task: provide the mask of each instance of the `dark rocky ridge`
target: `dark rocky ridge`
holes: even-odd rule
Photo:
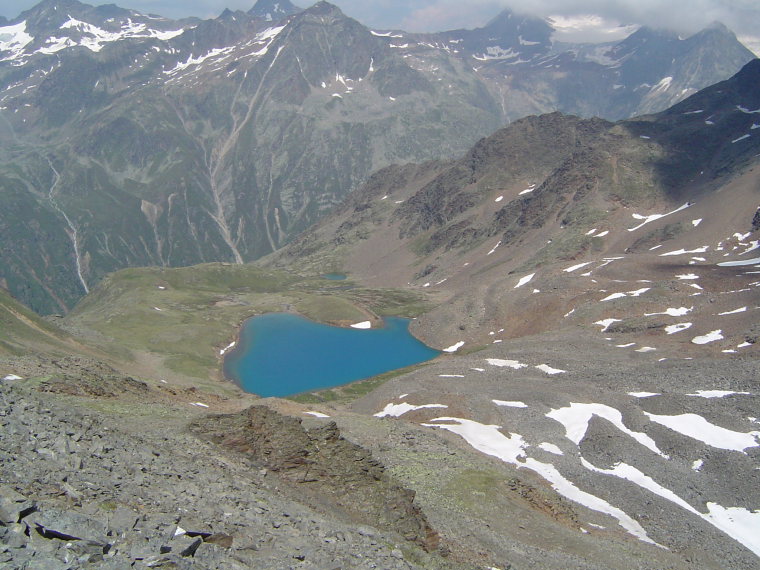
[[[401,487],[390,479],[383,467],[367,451],[343,438],[334,421],[309,429],[304,428],[301,419],[282,415],[264,406],[254,406],[238,414],[226,416],[209,416],[195,422],[191,427],[191,431],[222,446],[243,454],[251,459],[253,466],[264,467],[285,482],[298,487],[299,495],[315,508],[334,513],[339,512],[351,520],[397,533],[430,551],[438,548],[438,537],[414,502],[414,493]]]

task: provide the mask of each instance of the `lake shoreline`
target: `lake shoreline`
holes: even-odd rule
[[[391,317],[379,319],[382,327],[373,322],[371,328],[346,326],[315,321],[295,311],[257,314],[244,320],[231,349],[222,355],[222,374],[225,379],[232,382],[245,393],[265,397],[286,397],[343,386],[435,358],[441,352],[423,343],[409,331],[410,319]],[[253,331],[249,335],[266,334],[267,348],[255,347],[253,338],[247,338],[246,330],[254,325],[250,321],[263,318],[265,330]],[[269,390],[250,389],[253,380],[245,381],[245,367],[256,370],[257,382],[264,382]],[[295,346],[302,358],[294,360],[288,352]],[[339,342],[333,348],[325,344],[335,337]],[[251,354],[252,350],[265,351],[264,355]],[[248,362],[256,358],[264,358],[253,365]],[[279,363],[273,363],[272,358],[283,358]],[[309,382],[315,382],[313,386],[304,385]],[[378,347],[372,343],[381,343]]]

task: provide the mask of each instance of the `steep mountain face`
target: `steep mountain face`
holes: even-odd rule
[[[428,61],[437,61],[442,51],[465,62],[497,95],[505,118],[514,120],[529,114],[549,112],[555,110],[587,117],[598,116],[614,120],[664,109],[703,88],[729,77],[755,56],[724,26],[717,23],[687,38],[681,38],[671,31],[642,28],[620,42],[594,45],[553,43],[551,38],[552,28],[545,20],[519,15],[506,10],[485,27],[473,30],[461,30],[432,34],[406,34],[402,32],[391,34],[396,46],[407,54],[410,60],[424,67]]]
[[[178,266],[210,261],[249,262],[280,247],[327,212],[374,171],[390,164],[455,156],[498,125],[536,111],[560,110],[615,118],[637,110],[661,108],[706,82],[727,76],[749,57],[730,32],[718,26],[686,40],[633,38],[626,45],[571,49],[553,45],[547,22],[504,12],[483,28],[424,35],[369,30],[324,1],[302,11],[288,2],[260,1],[248,12],[226,10],[217,19],[173,21],[108,5],[95,8],[78,2],[46,0],[0,28],[0,149],[2,284],[40,313],[65,312],[106,273],[127,266]],[[648,44],[658,44],[659,62],[650,73],[642,63]]]
[[[90,20],[97,23],[67,25],[72,19],[93,16],[76,3],[69,12],[46,3],[23,15],[24,21],[14,25],[13,51],[1,73],[6,87],[2,101],[5,165],[0,169],[9,202],[4,219],[5,285],[21,299],[41,312],[64,312],[107,272],[128,265],[184,265],[213,260],[243,262],[273,250],[317,219],[373,170],[392,162],[451,155],[499,121],[497,108],[474,84],[452,93],[434,84],[368,30],[327,3],[319,3],[277,27],[249,14],[226,12],[213,21],[163,24],[171,38],[146,27],[140,40],[125,31],[139,27],[131,14]],[[65,41],[76,46],[47,53],[55,27],[78,32]],[[16,220],[24,219],[31,231],[20,232]]]

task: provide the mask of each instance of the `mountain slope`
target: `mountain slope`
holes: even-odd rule
[[[40,358],[29,351],[50,349],[18,323],[30,322],[52,334],[37,317],[0,298],[23,358],[0,358],[0,389],[6,456],[0,499],[7,517],[5,562],[70,558],[72,551],[99,564],[105,548],[115,564],[202,562],[220,568],[236,562],[279,569],[286,561],[407,568],[518,567],[603,569],[670,568],[744,569],[758,566],[760,512],[758,338],[760,239],[757,116],[760,111],[760,62],[754,60],[733,78],[700,92],[665,112],[615,123],[556,114],[525,118],[480,141],[459,159],[386,167],[375,174],[320,225],[264,261],[289,269],[280,273],[248,264],[208,264],[194,267],[125,269],[106,278],[61,322],[97,344],[122,347],[121,371],[73,358]],[[220,362],[240,321],[254,313],[286,310],[344,324],[392,313],[415,317],[412,330],[444,353],[425,365],[340,389],[258,401],[256,407],[239,413],[255,397],[219,381]],[[350,273],[345,281],[332,281],[319,275],[326,270]],[[193,514],[176,511],[189,496],[194,502]]]
[[[272,264],[321,269],[338,267],[357,278],[386,285],[430,288],[451,300],[434,326],[439,347],[458,340],[458,316],[470,303],[504,315],[529,313],[542,296],[531,297],[532,285],[509,296],[499,292],[521,274],[540,274],[566,282],[570,274],[559,270],[576,262],[591,266],[597,259],[619,259],[614,265],[715,264],[741,252],[750,260],[755,249],[753,218],[759,200],[753,190],[759,140],[754,134],[760,77],[760,62],[753,61],[734,77],[701,92],[661,114],[615,123],[553,114],[523,119],[481,141],[460,160],[415,167],[405,166],[379,172],[327,220],[267,261]],[[542,309],[542,317],[524,329],[520,318],[513,318],[505,334],[516,336],[560,325],[573,295],[567,290],[562,303]],[[465,319],[468,338],[486,341],[492,316],[480,309]],[[674,253],[663,257],[653,252],[661,246],[676,251],[705,250],[703,256]],[[581,280],[570,288],[586,298],[586,285]],[[478,284],[475,291],[463,286],[469,279]],[[732,270],[710,269],[725,274]]]
[[[453,157],[501,124],[533,112],[557,110],[616,118],[636,111],[661,109],[696,89],[732,73],[751,56],[724,27],[717,26],[682,41],[663,32],[641,30],[617,46],[558,46],[551,43],[552,28],[543,20],[504,12],[483,28],[422,35],[369,30],[324,1],[302,11],[288,2],[259,2],[248,12],[226,10],[216,19],[173,21],[112,6],[94,7],[72,0],[61,3],[46,0],[2,27],[0,37],[0,179],[9,192],[3,193],[3,267],[0,275],[9,291],[40,313],[65,313],[108,272],[131,266],[182,266],[211,261],[248,262],[279,248],[335,206],[374,171],[390,164]]]
[[[523,119],[481,141],[457,161],[390,167],[377,173],[330,217],[264,262],[316,272],[328,267],[364,284],[406,287],[432,296],[438,305],[413,321],[413,332],[446,353],[425,368],[396,377],[348,407],[351,412],[385,418],[385,426],[368,428],[364,419],[344,418],[358,441],[370,442],[385,464],[414,484],[420,504],[444,540],[453,540],[463,552],[489,551],[489,562],[550,568],[642,567],[679,567],[740,568],[756,566],[760,548],[756,535],[760,502],[756,487],[760,433],[757,428],[760,287],[759,144],[756,121],[760,106],[760,61],[751,62],[732,78],[700,92],[662,113],[614,123],[553,114]],[[456,459],[435,455],[454,445]]]
[[[64,312],[105,273],[127,265],[183,265],[214,260],[239,262],[256,258],[276,248],[317,219],[371,171],[394,161],[449,155],[487,130],[499,114],[494,104],[471,97],[469,87],[452,94],[434,85],[370,32],[327,3],[320,3],[276,27],[247,14],[226,12],[214,21],[189,23],[177,37],[105,42],[93,51],[91,44],[56,52],[53,67],[40,75],[28,61],[50,57],[39,51],[21,53],[4,72],[9,86],[1,103],[11,139],[8,160],[0,169],[8,182],[29,192],[24,199],[56,223],[45,224],[70,238],[56,241],[59,252],[35,230],[18,235],[16,243],[5,241],[9,259],[19,259],[33,244],[43,244],[42,257],[67,261],[58,277],[38,262],[32,269],[14,268],[5,278],[9,288],[40,312]],[[25,25],[45,20],[46,6],[25,14]],[[57,300],[45,292],[46,287],[62,291]]]

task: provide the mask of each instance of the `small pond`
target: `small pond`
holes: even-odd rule
[[[384,327],[373,329],[344,328],[320,324],[294,314],[282,313],[271,313],[249,319],[242,328],[238,345],[225,359],[224,368],[226,375],[238,383],[245,391],[265,397],[276,396],[280,397],[337,386],[435,358],[440,352],[425,345],[408,332],[409,320],[400,318],[386,318]]]

